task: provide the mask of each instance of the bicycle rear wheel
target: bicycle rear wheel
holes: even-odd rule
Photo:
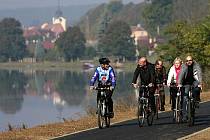
[[[98,101],[97,109],[98,115],[98,126],[101,130],[103,128],[106,122],[105,117],[103,111],[103,103],[102,105],[101,101]]]
[[[138,104],[138,108],[137,115],[139,127],[142,127],[144,123],[145,119],[146,116],[144,115],[146,115],[143,107],[143,104],[139,102]]]

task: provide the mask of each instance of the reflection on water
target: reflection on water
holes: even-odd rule
[[[68,71],[35,71],[31,70],[23,71],[16,71],[0,70],[0,117],[1,115],[0,124],[0,130],[7,130],[8,123],[15,127],[21,126],[23,123],[30,127],[41,124],[46,123],[52,122],[61,121],[65,118],[69,118],[76,119],[86,114],[85,110],[90,106],[95,107],[96,105],[96,94],[90,93],[88,85],[89,80],[93,73],[93,71],[76,72]],[[117,72],[117,86],[113,98],[115,100],[119,97],[125,97],[130,95],[135,96],[135,94],[131,94],[133,89],[130,87],[131,79],[133,73]]]
[[[23,97],[25,93],[25,89],[24,86],[26,85],[27,81],[27,77],[22,73],[16,72],[18,71],[10,71],[2,70],[4,71],[0,71],[0,110],[6,114],[14,114],[21,110],[23,101],[24,100]]]

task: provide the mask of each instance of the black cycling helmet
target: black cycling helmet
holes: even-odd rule
[[[110,62],[111,61],[107,58],[100,58],[99,61],[100,64],[109,64]]]

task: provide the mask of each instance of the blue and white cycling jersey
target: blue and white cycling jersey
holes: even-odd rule
[[[93,86],[95,83],[97,79],[98,81],[99,82],[104,85],[108,83],[109,83],[113,84],[111,85],[115,87],[116,84],[115,75],[113,68],[110,66],[109,66],[108,70],[101,69],[103,68],[100,66],[98,67],[97,67],[93,76],[91,79],[90,84],[90,86]]]

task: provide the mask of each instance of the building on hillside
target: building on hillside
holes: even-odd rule
[[[46,22],[44,23],[40,26],[35,27],[35,26],[27,28],[24,29],[24,38],[25,36],[27,46],[31,47],[32,46],[36,46],[36,44],[37,40],[41,41],[41,43],[45,49],[48,49],[53,48],[55,42],[59,37],[59,36],[62,32],[66,31],[67,27],[67,20],[62,16],[63,14],[60,7],[60,0],[58,0],[58,8],[56,12],[54,17],[52,19],[52,23],[48,23]]]
[[[140,45],[149,46],[149,36],[147,31],[142,27],[141,26],[139,23],[137,26],[131,26],[131,30],[132,32],[131,37],[133,37],[135,42],[135,45],[138,45],[136,46]]]

